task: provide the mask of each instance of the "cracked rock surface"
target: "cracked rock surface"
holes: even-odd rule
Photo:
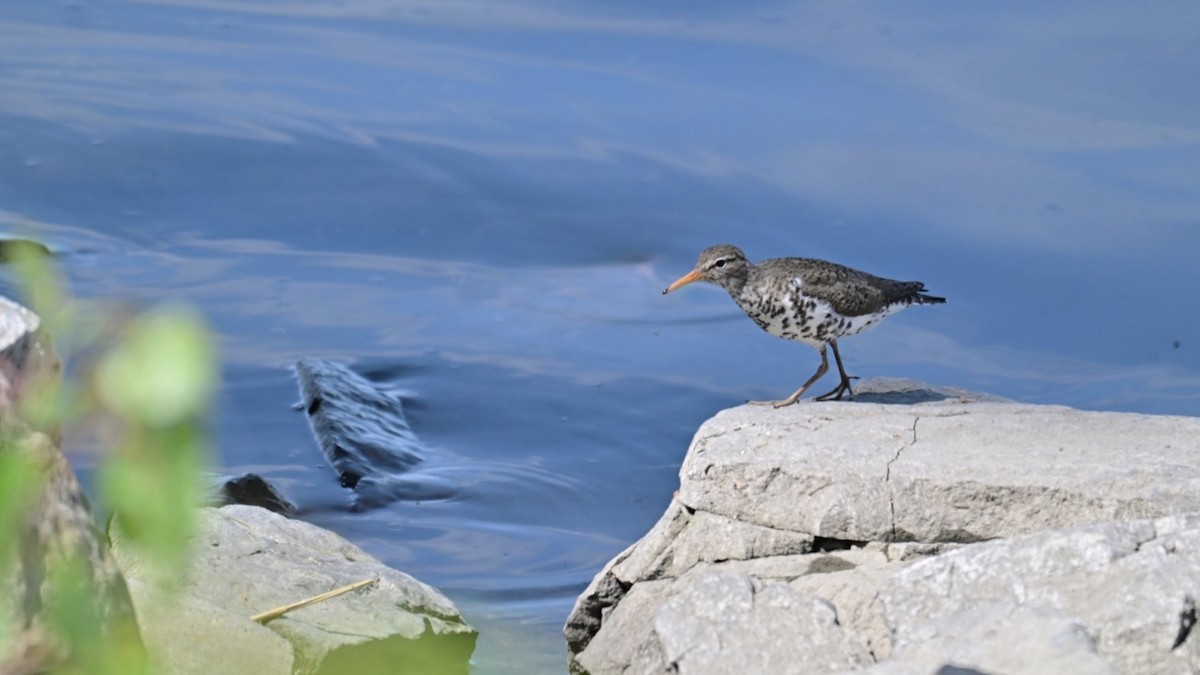
[[[1081,411],[1063,407],[1023,404],[911,382],[871,381],[860,384],[855,402],[802,403],[784,409],[745,405],[719,413],[699,428],[681,468],[679,491],[661,520],[647,535],[608,564],[579,598],[565,628],[571,671],[578,673],[693,673],[760,672],[833,673],[865,668],[872,673],[934,673],[944,666],[969,667],[984,672],[1146,673],[1198,671],[1200,664],[1193,629],[1200,586],[1200,515],[1200,476],[1200,419]]]

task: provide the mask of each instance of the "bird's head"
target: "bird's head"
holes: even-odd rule
[[[708,281],[729,288],[729,283],[737,280],[744,281],[751,265],[747,260],[744,253],[738,247],[728,244],[720,244],[708,248],[701,252],[696,265],[692,271],[675,281],[662,292],[666,294],[688,284],[698,281]]]

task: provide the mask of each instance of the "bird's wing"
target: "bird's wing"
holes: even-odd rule
[[[846,316],[858,316],[876,311],[890,304],[902,301],[923,290],[923,285],[917,282],[901,282],[882,278],[844,266],[814,259],[797,275],[801,278],[804,293],[830,303],[834,310]]]

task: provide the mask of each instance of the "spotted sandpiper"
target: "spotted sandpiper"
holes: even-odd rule
[[[832,347],[841,380],[836,388],[814,400],[838,400],[845,394],[854,397],[838,348],[837,339],[857,334],[876,325],[887,316],[915,304],[938,304],[946,302],[944,298],[926,295],[924,283],[889,280],[824,260],[804,258],[778,258],[766,260],[756,265],[748,261],[744,253],[734,245],[722,244],[707,248],[701,253],[694,269],[667,287],[663,295],[696,281],[708,281],[722,286],[740,307],[765,331],[778,337],[807,344],[819,350],[822,361],[816,372],[788,398],[770,403],[777,408],[795,403],[828,370],[827,345]]]

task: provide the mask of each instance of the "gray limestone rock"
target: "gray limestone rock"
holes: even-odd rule
[[[777,410],[760,406],[744,406],[719,413],[700,427],[681,470],[680,501],[689,508],[772,528],[827,538],[869,541],[971,542],[1102,520],[1154,517],[1200,509],[1200,419],[1082,411],[1060,407],[998,402],[963,402],[957,398],[911,405],[812,403]]]
[[[604,628],[591,634],[585,648],[579,650],[570,663],[572,673],[657,673],[666,672],[661,650],[651,632],[653,618],[658,609],[673,593],[673,580],[645,580],[617,595],[616,600],[604,608],[601,619],[595,626]]]
[[[654,615],[653,628],[666,671],[689,675],[740,675],[744,673],[834,673],[873,662],[864,643],[838,623],[837,611],[831,603],[799,591],[780,581],[766,581],[729,571],[708,569],[698,574],[658,607]]]
[[[604,628],[571,665],[575,672],[602,673],[676,673],[696,675],[731,673],[832,673],[872,663],[865,640],[839,623],[836,610],[830,603],[811,594],[800,592],[781,581],[768,581],[718,565],[703,565],[678,578],[637,583],[605,618]]]
[[[993,655],[979,660],[982,670],[1028,672],[997,666],[1005,652],[1024,649],[1029,614],[1068,617],[1094,644],[1093,652],[1118,673],[1196,672],[1200,667],[1200,642],[1191,633],[1196,617],[1196,602],[1200,592],[1200,517],[1182,516],[1161,519],[1102,523],[1006,540],[976,544],[911,565],[890,577],[878,595],[886,621],[891,628],[898,660],[913,646],[927,644],[933,635],[949,636],[946,641],[970,640],[973,623],[1010,627],[991,637]],[[1083,659],[1077,644],[1061,641],[1083,663],[1099,663],[1099,658]],[[969,623],[962,618],[973,613],[975,618]],[[1098,669],[1069,672],[1102,672]],[[1050,652],[1048,644],[1038,648]]]
[[[665,514],[646,536],[609,563],[580,597],[566,625],[570,668],[576,673],[830,672],[865,668],[870,673],[986,672],[991,673],[1200,672],[1200,640],[1192,636],[1200,585],[1200,514],[1200,484],[1200,419],[1107,413],[1014,403],[979,394],[906,382],[863,382],[854,403],[804,403],[781,410],[749,405],[721,412],[701,426],[681,467],[679,491]]]
[[[1058,675],[1111,675],[1117,671],[1098,654],[1095,643],[1086,626],[1077,618],[1049,608],[1019,606],[1012,603],[994,603],[944,615],[935,620],[924,622],[903,641],[897,644],[891,658],[856,672],[862,675],[899,675],[936,673],[947,667],[985,673],[1044,673]]]
[[[810,560],[810,573],[791,579],[789,585],[795,590],[821,598],[836,607],[840,623],[860,636],[876,659],[885,658],[891,647],[891,635],[877,599],[879,589],[890,574],[906,566],[908,562],[890,560],[886,545],[872,544],[863,548],[834,552],[820,556],[804,556]]]
[[[638,582],[638,589],[650,588],[646,583],[657,579],[678,577],[702,563],[742,560],[772,560],[811,550],[812,537],[799,533],[779,531],[707,513],[689,511],[674,499],[661,519],[640,542],[614,558],[579,597],[564,629],[564,634],[573,653],[584,652],[602,624],[612,625],[608,615],[620,602],[627,611],[626,590]],[[638,631],[647,628],[644,612],[638,611],[631,622],[643,622]],[[593,654],[608,648],[598,647]],[[641,599],[639,595],[628,602]]]
[[[690,512],[676,504],[671,507],[665,528],[654,528],[663,538],[663,547],[646,546],[657,553],[649,561],[641,561],[637,555],[619,567],[617,574],[627,581],[680,576],[700,563],[760,559],[808,552],[812,549],[813,538],[805,534],[764,527],[705,512]]]

